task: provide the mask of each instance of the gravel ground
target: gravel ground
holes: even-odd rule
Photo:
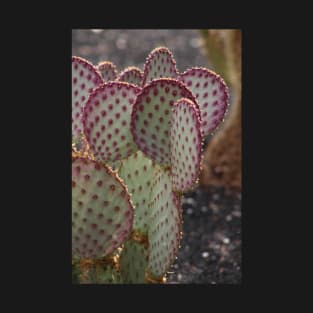
[[[183,201],[183,236],[177,258],[172,267],[168,276],[168,282],[173,283],[197,283],[220,284],[236,284],[241,282],[241,193],[222,188],[212,188],[205,190],[200,187],[195,192],[185,193]]]
[[[183,201],[183,236],[177,258],[167,276],[167,283],[204,284],[241,284],[241,192],[236,191],[225,188],[216,188],[204,189],[200,187],[193,192],[185,193]],[[120,71],[129,66],[136,66],[142,69],[145,60],[151,50],[160,45],[168,47],[173,53],[177,63],[178,70],[181,72],[190,67],[197,66],[210,67],[202,46],[202,41],[199,33],[195,30],[72,30],[72,55],[82,56],[95,64],[105,60],[112,61]]]

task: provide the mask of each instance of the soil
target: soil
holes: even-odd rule
[[[241,282],[241,192],[223,188],[212,188],[206,189],[199,187],[196,191],[184,194],[183,202],[183,236],[177,258],[169,272],[167,282],[170,283],[188,283],[225,284],[237,284]]]
[[[199,186],[196,190],[185,194],[183,200],[183,236],[177,257],[167,276],[167,283],[192,284],[241,284],[241,192],[229,188],[215,187],[206,188]],[[173,53],[177,63],[178,70],[182,73],[185,69],[195,66],[210,67],[199,32],[195,30],[72,30],[72,55],[81,56],[95,64],[105,60],[113,62],[119,71],[128,66],[136,66],[142,69],[145,60],[151,50],[160,45],[168,47]]]

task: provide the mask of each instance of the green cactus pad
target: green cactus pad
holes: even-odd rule
[[[146,235],[148,230],[149,218],[149,214],[148,205],[150,200],[150,196],[151,182],[156,172],[159,167],[155,164],[140,151],[137,151],[135,154],[130,156],[126,159],[121,161],[122,165],[119,169],[119,175],[127,186],[133,202],[135,210],[133,229],[137,230]]]
[[[228,103],[228,89],[222,78],[214,72],[204,68],[191,68],[181,74],[178,78],[181,81],[191,90],[199,105],[201,113],[201,121],[204,135],[208,135],[220,124],[224,117]]]
[[[195,100],[191,92],[187,89],[185,85],[174,79],[166,78],[162,78],[153,81],[144,87],[138,95],[132,111],[131,120],[131,131],[133,135],[133,138],[138,147],[143,153],[156,162],[165,165],[170,165],[170,121],[171,113],[174,102],[182,98],[188,98],[195,102]]]
[[[120,256],[120,269],[121,277],[124,283],[128,283],[141,284],[146,283],[145,278],[145,271],[148,261],[148,248],[143,244],[137,242],[131,239],[126,241],[124,245],[123,250]]]
[[[202,138],[201,123],[199,111],[192,101],[188,99],[180,99],[174,106],[171,121],[171,169],[173,188],[182,192],[186,191],[192,187],[196,181],[200,173],[201,153]]]
[[[118,76],[118,72],[115,65],[111,62],[105,61],[104,62],[100,62],[97,67],[97,68],[101,74],[103,79],[103,81],[107,82],[108,81],[112,81],[116,80]]]
[[[112,265],[108,265],[104,267],[97,266],[90,274],[97,280],[95,282],[99,284],[118,284],[122,283],[122,278],[121,280],[120,274]]]
[[[143,73],[139,68],[135,67],[129,67],[127,68],[119,74],[118,79],[118,81],[128,82],[137,86],[141,86],[143,75]]]
[[[152,50],[145,62],[142,83],[142,87],[148,84],[154,79],[163,78],[163,77],[168,78],[176,78],[178,74],[176,66],[176,62],[171,52],[167,48],[163,47],[159,47]]]
[[[181,210],[178,198],[172,190],[171,177],[168,171],[160,170],[153,183],[152,188],[151,202],[149,206],[151,214],[151,218],[148,235],[149,241],[149,255],[148,272],[157,277],[162,277],[170,267],[178,250],[181,236],[181,229],[182,221]]]
[[[114,161],[123,159],[137,151],[137,148],[133,141],[132,135],[130,131],[130,122],[132,107],[140,88],[128,83],[122,82],[107,82],[96,88],[89,96],[83,115],[83,123],[85,136],[96,159],[107,161]]]
[[[72,59],[72,138],[79,138],[83,130],[82,127],[82,121],[81,121],[83,109],[87,100],[90,91],[94,88],[104,82],[102,81],[101,75],[95,67],[91,63],[84,59],[79,57],[73,56]]]
[[[83,284],[118,284],[122,283],[122,280],[119,271],[118,271],[111,265],[107,265],[103,266],[99,265],[96,265],[89,268],[88,269],[83,275],[80,275],[80,283]]]
[[[107,255],[115,249],[125,240],[132,230],[133,217],[134,211],[127,188],[119,177],[108,167],[96,161],[87,158],[73,157],[72,160],[72,253],[73,257],[88,258],[99,258]]]

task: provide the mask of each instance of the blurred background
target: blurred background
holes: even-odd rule
[[[230,105],[224,121],[220,127],[211,135],[205,138],[203,162],[199,185],[194,191],[184,194],[183,201],[183,236],[177,258],[167,276],[167,283],[178,283],[195,284],[199,283],[214,284],[241,284],[241,149],[242,145],[241,138],[241,31],[236,29],[189,30],[175,29],[168,30],[102,29],[74,29],[72,33],[72,55],[83,57],[96,65],[102,61],[112,61],[120,71],[129,66],[136,66],[143,70],[143,65],[150,51],[159,46],[165,46],[171,50],[175,58],[178,71],[182,72],[191,67],[206,67],[220,74],[229,87],[230,97]]]

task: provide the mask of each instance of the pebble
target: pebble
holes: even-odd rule
[[[126,48],[127,44],[127,43],[126,39],[121,36],[117,39],[116,44],[117,48],[121,50],[124,50]]]
[[[241,212],[239,211],[235,211],[231,213],[233,214],[232,215],[239,218],[241,217]]]
[[[102,29],[92,29],[90,30],[94,33],[100,33],[104,30]]]
[[[229,244],[230,243],[230,239],[225,237],[223,240],[224,245],[225,244]]]
[[[186,211],[187,214],[190,215],[194,212],[193,211],[191,208],[188,208]]]
[[[219,206],[212,202],[210,202],[209,207],[214,211],[212,212],[217,213],[219,209]]]
[[[190,45],[194,48],[198,48],[202,46],[203,44],[203,42],[201,38],[192,38],[190,41]]]
[[[231,215],[227,215],[226,217],[226,221],[229,222],[232,220],[232,216]]]
[[[202,255],[203,258],[208,258],[209,256],[209,252],[203,252]]]
[[[220,199],[220,195],[216,193],[215,192],[212,196],[212,199],[215,200],[219,200]]]
[[[203,213],[207,212],[208,208],[206,206],[202,206],[201,209],[201,210]]]
[[[185,204],[185,203],[191,205],[191,206],[195,206],[196,205],[196,201],[192,198],[184,198],[182,202]]]

